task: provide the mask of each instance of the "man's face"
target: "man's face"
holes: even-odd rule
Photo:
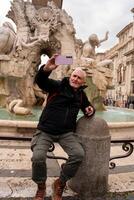
[[[84,85],[85,81],[86,75],[84,71],[78,68],[76,68],[72,73],[69,79],[69,83],[70,85],[71,86],[75,89],[77,89],[83,85]]]

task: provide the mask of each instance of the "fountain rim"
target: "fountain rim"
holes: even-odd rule
[[[25,128],[36,128],[38,123],[38,121],[25,121],[13,120],[15,121],[11,120],[0,120],[0,127],[4,126],[8,127],[12,127]],[[110,129],[111,128],[116,128],[121,127],[119,128],[127,127],[125,128],[130,127],[134,127],[134,122],[107,122],[107,123]]]

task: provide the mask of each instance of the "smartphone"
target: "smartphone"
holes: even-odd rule
[[[55,60],[55,64],[58,65],[69,65],[73,64],[73,57],[71,56],[67,56],[60,55],[56,56]]]

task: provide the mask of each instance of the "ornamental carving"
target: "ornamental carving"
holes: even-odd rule
[[[24,110],[24,114],[30,113],[28,108],[37,105],[41,97],[43,102],[47,96],[38,91],[34,83],[34,77],[41,62],[41,56],[46,55],[49,57],[56,53],[60,53],[64,55],[72,55],[74,59],[73,66],[61,67],[51,76],[60,78],[70,72],[74,67],[80,66],[85,69],[89,78],[91,78],[93,82],[98,88],[99,93],[105,92],[111,80],[110,72],[111,72],[109,67],[105,70],[105,66],[111,64],[107,62],[95,65],[96,59],[91,56],[85,56],[85,47],[86,43],[82,42],[82,40],[75,37],[75,30],[72,17],[68,15],[66,11],[61,9],[62,1],[49,1],[45,4],[41,1],[34,1],[14,0],[11,2],[11,6],[6,16],[12,20],[16,26],[15,28],[10,22],[5,22],[0,29],[0,88],[4,88],[0,92],[0,105],[3,106],[12,107],[9,111],[14,111],[17,115],[21,111],[20,115]],[[92,79],[92,77],[95,73],[95,70],[101,74],[101,80],[105,79],[101,87],[97,85],[96,76]],[[99,45],[102,41],[98,39],[98,43],[94,45]],[[107,32],[103,41],[107,39]],[[92,58],[92,62],[88,61]]]

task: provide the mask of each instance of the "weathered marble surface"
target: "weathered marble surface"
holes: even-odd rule
[[[107,32],[103,40],[99,40],[96,34],[89,37],[90,46],[89,48],[89,43],[83,43],[82,40],[76,38],[75,35],[76,32],[73,24],[73,20],[71,16],[69,16],[65,10],[60,9],[61,1],[46,1],[45,6],[41,0],[36,1],[13,0],[11,3],[11,7],[6,16],[11,19],[16,24],[16,33],[10,22],[5,22],[0,29],[0,42],[1,40],[0,49],[0,89],[0,106],[7,106],[11,102],[18,99],[21,99],[24,107],[31,107],[38,104],[40,98],[43,102],[45,98],[41,91],[37,92],[37,89],[33,82],[35,74],[41,61],[41,56],[46,55],[49,57],[56,53],[60,53],[64,55],[72,55],[74,59],[73,65],[65,67],[60,66],[53,74],[52,76],[56,78],[61,78],[74,68],[80,66],[87,72],[87,76],[92,78],[92,82],[96,85],[99,94],[104,96],[108,86],[111,84],[112,77],[111,68],[109,68],[110,61],[97,63],[95,57],[95,47],[99,45],[109,37]]]

